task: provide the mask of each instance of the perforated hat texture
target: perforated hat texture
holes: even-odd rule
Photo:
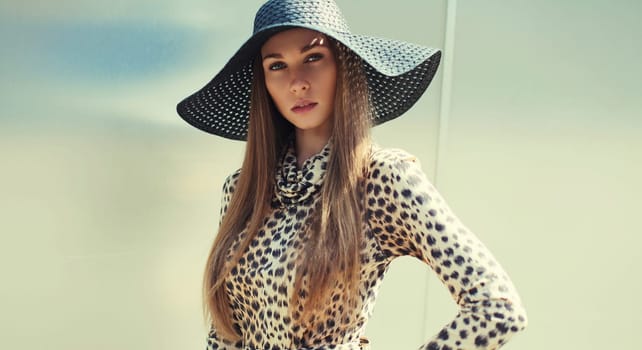
[[[351,33],[346,21],[334,0],[270,0],[261,6],[255,17],[253,34],[229,60],[221,71],[206,85],[177,104],[177,112],[187,122],[200,130],[234,140],[247,140],[253,61],[267,39],[276,32],[293,27],[299,27],[311,29],[332,37],[356,53],[362,60],[370,94],[370,100],[373,110],[373,125],[377,125],[398,117],[411,108],[428,87],[436,72],[441,58],[441,50],[401,41],[355,34]]]

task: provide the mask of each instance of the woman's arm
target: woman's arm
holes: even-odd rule
[[[226,177],[221,192],[219,218],[219,227],[226,212],[233,192],[240,173],[240,169]],[[206,350],[241,350],[242,346],[242,341],[240,341],[235,344],[225,341],[219,336],[214,326],[210,325],[206,340],[207,344]]]
[[[222,340],[217,333],[215,328],[211,325],[207,337],[207,345],[206,350],[242,350],[242,342],[240,339],[236,344],[232,343]]]
[[[387,149],[376,152],[371,168],[370,180],[367,187],[367,194],[369,199],[368,214],[371,225],[382,249],[389,256],[411,255],[421,260],[430,266],[448,290],[459,308],[457,315],[422,346],[421,349],[435,350],[456,349],[498,349],[516,333],[525,329],[527,325],[527,315],[512,281],[487,247],[456,217],[440,194],[425,176],[416,158],[404,151]]]
[[[222,187],[221,193],[220,204],[219,223],[219,227],[226,212],[232,195],[235,189],[240,173],[240,169],[227,176]]]

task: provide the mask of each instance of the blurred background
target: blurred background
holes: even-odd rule
[[[200,290],[204,263],[217,228],[221,185],[226,175],[240,167],[244,144],[210,135],[189,126],[175,112],[176,103],[208,82],[251,33],[253,15],[263,1],[194,0],[34,1],[0,0],[0,244],[0,349],[204,349],[206,328],[201,317]],[[485,242],[513,279],[528,311],[529,327],[504,347],[509,350],[639,348],[638,329],[642,322],[642,307],[636,298],[642,293],[640,206],[642,167],[642,43],[642,2],[631,0],[583,0],[555,1],[337,0],[354,32],[397,39],[445,49],[443,64],[426,94],[406,115],[372,131],[382,146],[403,148],[419,157],[425,171],[461,220]],[[393,261],[367,331],[373,350],[417,348],[456,314],[455,304],[432,270],[412,257]]]

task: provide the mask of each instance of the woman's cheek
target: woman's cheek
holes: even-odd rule
[[[270,95],[274,98],[278,95],[278,91],[283,88],[279,85],[283,84],[274,76],[269,76],[271,77],[266,77],[265,83],[268,91]]]

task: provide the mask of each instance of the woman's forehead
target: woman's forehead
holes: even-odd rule
[[[327,37],[322,33],[306,28],[293,28],[278,33],[270,37],[263,45],[261,49],[261,53],[263,56],[289,49],[301,49],[307,46],[327,46]]]

